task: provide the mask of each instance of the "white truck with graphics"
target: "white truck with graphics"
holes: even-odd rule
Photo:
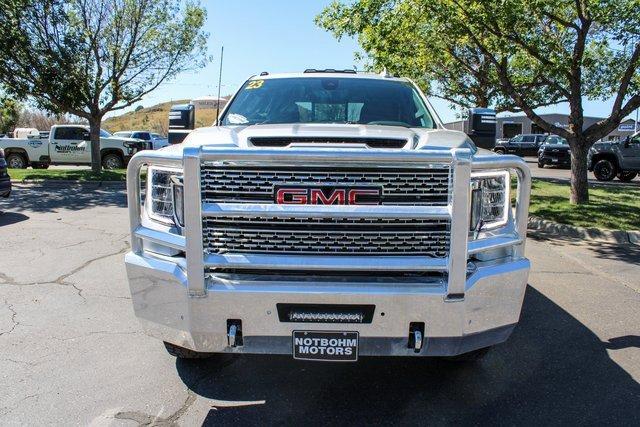
[[[303,73],[252,76],[228,103],[215,125],[194,130],[191,109],[184,105],[171,112],[170,132],[188,133],[181,144],[136,154],[128,165],[127,184],[132,246],[125,259],[134,310],[148,334],[163,340],[170,354],[183,358],[211,357],[223,353],[287,354],[297,359],[352,362],[363,356],[444,356],[465,359],[479,358],[490,347],[506,340],[518,322],[531,264],[524,255],[531,179],[527,164],[519,157],[494,153],[477,147],[466,133],[446,130],[424,94],[408,79],[333,70],[309,70]],[[471,122],[487,127],[495,118],[471,117]],[[146,190],[141,187],[142,171],[146,170]]]
[[[23,169],[31,166],[36,169],[48,168],[49,165],[91,165],[91,153],[89,131],[89,127],[82,125],[56,125],[51,128],[48,139],[43,139],[36,135],[25,138],[0,138],[0,148],[4,149],[6,158],[9,168]],[[115,137],[101,129],[100,146],[102,165],[105,169],[119,169],[125,167],[132,155],[146,147],[145,142],[130,138]]]

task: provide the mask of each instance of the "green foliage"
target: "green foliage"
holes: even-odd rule
[[[22,109],[20,103],[14,99],[3,95],[0,99],[0,133],[5,134],[13,131],[17,124],[19,120]]]
[[[586,155],[591,145],[614,130],[622,120],[640,105],[640,0],[357,0],[349,3],[334,2],[317,17],[316,22],[336,36],[357,36],[360,44],[372,62],[370,67],[387,69],[415,78],[431,93],[462,105],[494,105],[499,110],[522,111],[538,126],[546,132],[557,134],[567,139],[572,149],[572,174],[571,201],[577,203],[588,202]],[[614,97],[608,118],[584,128],[583,99],[602,100]],[[567,102],[570,110],[568,129],[542,119],[535,111],[538,106]]]
[[[195,3],[178,0],[74,0],[70,1],[50,0],[0,0],[0,75],[0,79],[13,94],[23,97],[30,96],[43,108],[58,113],[71,113],[85,118],[101,116],[110,111],[124,108],[138,101],[164,81],[172,78],[181,72],[203,67],[209,59],[206,53],[206,34],[202,30],[206,17],[206,10]]]
[[[202,30],[207,12],[196,2],[178,0],[0,0],[0,67],[0,83],[4,84],[9,92],[19,97],[30,97],[43,109],[59,114],[70,113],[89,120],[91,138],[92,164],[95,172],[100,170],[99,130],[102,117],[109,112],[125,108],[137,102],[164,82],[182,72],[203,67],[209,60],[206,51],[207,34]]]
[[[499,91],[497,78],[491,65],[482,52],[464,36],[456,37],[445,32],[438,16],[432,12],[432,3],[419,0],[360,0],[354,3],[345,4],[335,1],[316,18],[316,23],[323,28],[329,30],[335,37],[356,36],[366,55],[368,69],[378,71],[385,69],[394,74],[412,78],[425,92],[464,107],[485,107],[492,106],[501,111],[513,106]]]

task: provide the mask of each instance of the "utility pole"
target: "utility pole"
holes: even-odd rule
[[[217,97],[216,118],[216,125],[218,124],[220,108],[221,85],[221,81],[223,66],[223,64],[224,46],[223,45],[221,49],[220,66],[219,73],[218,90]]]

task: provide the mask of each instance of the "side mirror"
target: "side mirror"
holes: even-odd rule
[[[192,130],[195,129],[195,106],[191,104],[181,104],[172,106],[169,115],[169,125],[168,140],[169,144],[176,144],[181,143]]]
[[[477,147],[490,149],[494,148],[496,135],[496,113],[494,109],[480,108],[473,108],[468,110],[466,127],[467,133]]]
[[[90,135],[91,134],[87,131],[86,131],[84,132],[83,132],[82,136],[84,141],[89,141],[91,140]]]

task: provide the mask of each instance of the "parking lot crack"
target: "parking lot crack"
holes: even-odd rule
[[[0,284],[5,284],[13,286],[33,286],[43,284],[56,284],[66,286],[70,286],[74,288],[79,296],[84,300],[87,300],[82,294],[83,290],[75,284],[68,280],[67,279],[72,276],[83,270],[92,264],[98,261],[114,256],[126,253],[129,247],[128,241],[125,246],[117,251],[96,257],[86,261],[79,266],[70,271],[59,276],[53,280],[49,280],[30,282],[18,282],[13,278],[3,273],[0,273]]]
[[[21,324],[16,319],[17,315],[17,311],[14,309],[12,304],[8,303],[8,301],[4,300],[5,305],[11,313],[11,317],[10,317],[12,324],[10,328],[6,331],[0,332],[0,336],[7,334],[9,334],[14,331],[16,327]]]

